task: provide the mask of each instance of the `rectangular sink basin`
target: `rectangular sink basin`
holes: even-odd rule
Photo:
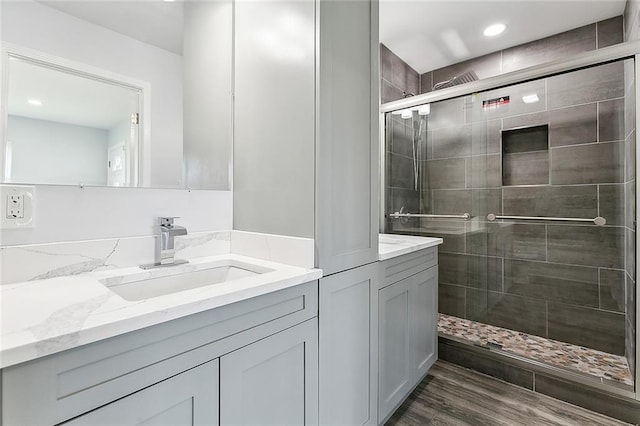
[[[110,277],[99,281],[107,288],[127,301],[139,301],[184,291],[233,281],[273,271],[270,269],[242,262],[228,260],[214,262],[206,264],[175,266],[176,270],[167,269],[157,270],[151,270],[147,272],[121,276]],[[163,276],[153,276],[149,277],[149,273],[163,273]]]

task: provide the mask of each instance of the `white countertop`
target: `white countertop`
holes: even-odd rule
[[[443,243],[443,240],[440,238],[422,237],[406,235],[388,234],[379,234],[379,260],[384,260],[438,245]]]
[[[315,280],[322,276],[322,270],[298,267],[232,254],[223,254],[192,259],[189,267],[195,267],[199,264],[226,259],[249,263],[274,270],[273,271],[225,283],[217,284],[134,302],[126,301],[103,285],[99,280],[120,275],[142,273],[138,267],[107,269],[74,275],[35,280],[0,286],[0,298],[2,309],[0,316],[0,368],[6,367],[65,350],[182,317]],[[147,271],[152,276],[162,273],[159,268]]]

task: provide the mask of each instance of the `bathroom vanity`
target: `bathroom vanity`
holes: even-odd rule
[[[317,424],[318,352],[317,326],[319,270],[302,268],[230,254],[193,259],[189,264],[143,272],[138,268],[110,269],[82,274],[6,285],[2,286],[3,306],[16,308],[3,312],[2,385],[2,425],[101,424],[208,424]],[[115,287],[143,283],[157,284],[159,278],[179,283],[182,277],[221,268],[243,269],[249,276],[230,276],[221,283],[141,298],[145,294],[137,291],[122,292]],[[39,324],[29,324],[28,315],[38,309],[44,312],[45,321]],[[67,297],[52,297],[52,292],[59,292]],[[47,303],[38,297],[42,294],[49,295]],[[27,312],[18,314],[18,306]],[[31,296],[31,306],[24,304]]]

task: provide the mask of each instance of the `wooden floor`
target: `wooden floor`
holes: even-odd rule
[[[438,361],[432,368],[429,374],[385,425],[506,425],[510,426],[519,425],[594,425],[603,426],[628,424],[601,415],[490,377],[444,361]]]

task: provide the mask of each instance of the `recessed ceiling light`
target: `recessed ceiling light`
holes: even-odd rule
[[[41,106],[43,102],[37,99],[30,99],[26,102],[28,102],[28,104],[36,106]]]
[[[501,23],[497,23],[489,26],[484,30],[483,34],[488,37],[492,37],[501,34],[506,29],[506,25]]]

